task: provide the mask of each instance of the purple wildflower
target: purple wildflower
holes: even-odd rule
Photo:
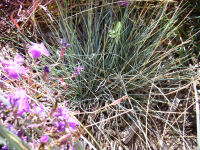
[[[17,89],[12,95],[8,95],[8,93],[5,93],[4,96],[5,98],[9,99],[9,101],[13,109],[16,108],[17,108],[17,115],[20,116],[21,116],[25,113],[23,112],[28,112],[29,110],[29,104],[28,97],[26,95],[26,91],[22,89]]]
[[[3,150],[8,150],[8,147],[4,145],[4,146],[0,148]]]
[[[66,43],[65,45],[64,43],[64,47],[68,48],[71,47],[71,44]]]
[[[18,131],[17,135],[18,137],[22,137],[23,133],[22,131]]]
[[[41,103],[40,105],[35,107],[35,110],[36,114],[40,114],[44,113],[44,109]]]
[[[38,43],[33,43],[32,46],[30,46],[28,50],[28,54],[34,58],[39,58],[42,54],[46,56],[49,56],[49,52],[44,45],[44,43],[36,44]]]
[[[127,0],[120,0],[120,6],[126,7],[127,5]]]
[[[65,130],[65,125],[66,127],[65,122],[61,121],[63,122],[57,121],[53,124],[56,126],[58,132],[61,132]]]
[[[71,44],[66,43],[66,39],[64,38],[60,39],[57,39],[57,42],[62,46],[61,49],[59,57],[59,59],[60,61],[63,57],[65,53],[66,48],[72,47],[71,46]]]
[[[2,60],[1,62],[4,67],[4,69],[8,74],[9,77],[15,79],[19,78],[18,77],[18,74],[26,74],[26,70],[25,67],[21,66],[21,64],[24,60],[24,58],[18,54],[16,54],[14,58],[14,60]]]
[[[18,131],[17,136],[21,138],[23,141],[27,141],[27,136],[24,136],[24,133],[22,131]]]
[[[47,135],[43,135],[40,139],[40,143],[47,143],[48,141],[48,136]]]
[[[76,125],[80,124],[75,120],[75,118],[69,116],[67,122],[69,126],[70,127],[74,130],[76,126]]]
[[[48,66],[44,66],[43,70],[44,68],[44,71],[42,77],[45,82],[48,82],[49,80],[49,75],[50,71]]]
[[[42,105],[41,103],[38,107],[35,103],[34,105],[33,103],[32,108],[34,108],[29,111],[34,114],[40,115],[40,117],[42,117],[46,116],[46,114]]]
[[[59,107],[58,106],[57,111],[58,112],[54,113],[55,118],[56,116],[58,120],[54,123],[55,127],[56,127],[58,132],[64,131],[66,126],[67,125],[70,129],[74,130],[77,124],[78,126],[79,124],[76,120],[76,119],[69,115],[67,110],[65,109],[63,109]]]
[[[74,67],[74,71],[76,71],[72,74],[75,76],[80,75],[81,72],[84,68],[84,66],[80,66],[80,63],[78,61],[78,67]]]
[[[59,44],[63,47],[67,48],[72,47],[70,46],[72,45],[67,43],[65,38],[61,38],[63,39],[56,39]]]
[[[48,66],[44,66],[44,72],[48,74],[50,71]]]
[[[58,106],[57,111],[57,112],[53,115],[57,117],[62,116],[62,108],[59,107]]]
[[[13,94],[14,99],[18,100],[18,107],[17,114],[20,116],[22,116],[24,112],[28,112],[29,110],[29,104],[28,97],[26,95],[26,91],[22,89],[19,89],[15,91],[14,96]]]
[[[23,141],[27,142],[27,138],[28,140],[27,136],[23,136],[22,139]]]

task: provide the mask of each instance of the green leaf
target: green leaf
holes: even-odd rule
[[[7,142],[11,148],[17,150],[30,150],[29,146],[23,142],[20,138],[15,135],[7,129],[1,125],[0,126],[0,140],[3,139],[4,139],[4,143],[6,140],[6,144]]]
[[[114,26],[112,30],[109,30],[109,37],[113,38],[117,38],[119,35],[120,37],[120,35],[122,28],[122,23],[119,21],[118,21],[114,23]]]

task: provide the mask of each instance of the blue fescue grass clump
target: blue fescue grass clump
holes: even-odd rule
[[[98,6],[91,2],[89,6],[81,7],[79,13],[75,14],[69,11],[67,3],[63,7],[58,1],[59,15],[55,20],[47,22],[50,26],[51,32],[50,40],[43,35],[43,40],[47,40],[51,46],[54,62],[58,59],[61,47],[57,41],[63,39],[70,43],[71,47],[67,49],[62,60],[58,62],[56,76],[67,76],[79,62],[84,68],[84,70],[79,77],[74,80],[69,81],[69,87],[66,92],[66,95],[70,96],[69,91],[74,94],[69,98],[79,102],[93,99],[116,99],[126,95],[132,96],[136,93],[134,91],[140,88],[146,88],[155,80],[166,80],[166,74],[180,65],[176,59],[170,59],[185,43],[178,43],[175,45],[170,45],[168,41],[172,41],[176,36],[175,31],[179,28],[180,24],[179,16],[184,10],[181,12],[174,9],[167,14],[168,3],[162,3],[156,8],[146,5],[142,6],[143,3],[133,2],[129,3],[126,7],[122,7],[117,3],[102,3],[102,5]],[[55,41],[53,43],[49,41]]]
[[[150,135],[154,134],[149,123],[148,113],[149,105],[155,103],[155,105],[166,104],[171,108],[173,105],[172,100],[167,97],[177,92],[181,86],[185,87],[190,80],[193,73],[189,68],[183,66],[184,62],[188,61],[188,56],[176,56],[185,45],[189,43],[193,35],[183,41],[176,39],[180,39],[178,31],[187,16],[181,17],[185,9],[179,5],[175,4],[169,8],[170,3],[162,2],[155,7],[144,2],[129,2],[126,7],[122,7],[119,3],[110,3],[105,1],[98,5],[92,1],[87,5],[75,7],[80,10],[76,13],[69,9],[67,3],[62,6],[58,1],[57,5],[59,9],[57,18],[46,22],[49,26],[50,30],[50,36],[42,36],[42,40],[47,42],[51,48],[51,53],[55,55],[51,58],[58,63],[54,69],[53,75],[61,78],[68,83],[67,89],[59,88],[71,107],[76,108],[86,113],[89,111],[99,112],[101,115],[105,115],[105,106],[111,102],[111,106],[118,105],[111,112],[106,115],[120,118],[111,119],[113,122],[107,125],[110,132],[114,128],[115,133],[120,134],[120,129],[114,127],[114,125],[118,126],[118,121],[125,122],[129,127],[132,124],[139,129],[141,145],[150,148],[151,142]],[[57,40],[64,40],[72,46],[67,48],[62,60],[57,61],[60,55],[62,47]],[[68,78],[69,74],[79,65],[84,67],[80,75],[75,78]],[[103,141],[111,144],[110,140],[113,136],[108,132],[99,133],[105,140]],[[126,113],[131,122],[129,124],[121,113],[128,109],[132,109],[131,113]],[[97,120],[101,121],[100,117],[95,117],[92,123],[99,132],[100,125],[95,124]],[[155,114],[155,116],[164,122],[163,124],[168,124],[168,120],[164,121],[160,114]],[[136,111],[142,113],[138,116]],[[38,25],[41,34],[42,29]],[[100,109],[94,110],[100,106]],[[165,136],[164,131],[162,138]],[[125,100],[121,100],[125,96]],[[160,109],[158,105],[156,108]]]

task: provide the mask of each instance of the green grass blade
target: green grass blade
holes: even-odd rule
[[[1,125],[0,126],[0,137],[1,137],[0,139],[5,139],[3,140],[7,143],[9,143],[9,147],[11,147],[11,149],[20,150],[30,150],[30,149],[27,144],[25,144],[22,140],[7,129]]]

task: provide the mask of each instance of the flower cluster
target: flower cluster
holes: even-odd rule
[[[70,48],[68,47],[72,47],[70,46],[72,45],[67,43],[65,38],[61,38],[63,39],[56,39],[59,44],[63,47]]]
[[[74,130],[76,126],[76,125],[80,124],[76,121],[76,119],[69,115],[68,111],[67,110],[67,109],[62,108],[58,107],[57,109],[57,113],[56,111],[53,116],[56,118],[56,122],[55,120],[54,124],[58,132],[60,132],[64,131],[69,132],[69,130]]]
[[[46,112],[45,114],[44,108],[42,104],[38,105],[37,106],[34,102],[34,104],[32,104],[32,109],[30,109],[30,113],[37,115],[41,116],[39,117],[41,118],[45,118],[46,116]]]
[[[75,77],[78,75],[80,75],[81,71],[83,71],[84,67],[83,65],[82,67],[78,61],[78,67],[74,67],[74,72],[72,76]]]
[[[33,45],[29,47],[28,52],[28,54],[34,58],[39,58],[42,54],[46,56],[49,56],[49,52],[44,45],[44,43],[36,44],[38,43],[33,43]]]
[[[34,82],[29,75],[32,71],[32,69],[28,70],[27,64],[23,66],[24,59],[21,55],[17,54],[14,57],[14,59],[8,60],[1,59],[0,61],[2,69],[6,74],[7,72],[8,77],[3,74],[0,77],[1,83],[0,81],[0,86],[4,87],[3,86],[6,81],[11,82],[16,89],[11,92],[9,91],[3,91],[2,94],[3,94],[2,101],[0,98],[0,119],[1,125],[3,125],[10,131],[17,136],[22,140],[28,143],[29,146],[33,149],[41,148],[45,148],[45,146],[50,144],[51,139],[55,136],[57,137],[61,136],[70,138],[61,138],[59,146],[68,146],[73,147],[73,142],[77,139],[73,138],[73,133],[77,132],[76,127],[79,126],[79,122],[77,120],[67,109],[67,108],[55,106],[56,107],[48,107],[48,109],[44,106],[48,105],[48,101],[43,102],[32,100],[29,98],[26,91],[30,92],[31,91],[38,92],[33,88],[38,86],[33,83]],[[28,49],[27,53],[33,58],[36,59],[43,55],[48,56],[51,54],[49,52],[46,48],[43,43],[38,44],[34,42]],[[29,128],[39,127],[40,133],[38,137],[33,139],[28,136]],[[78,62],[78,66],[74,68],[73,77],[79,76],[84,68]],[[20,80],[9,80],[12,79],[17,79],[20,75],[24,81],[29,84],[31,88],[28,91],[20,82]],[[44,77],[49,77],[50,69],[47,65],[43,67],[43,72],[37,74],[43,74],[43,78]],[[63,42],[62,46],[66,48],[70,47],[70,44],[66,44],[65,40],[60,42]],[[9,144],[0,148],[4,149],[9,149]],[[9,86],[5,88],[1,88],[4,90],[8,90]],[[51,82],[49,78],[48,82]],[[32,61],[36,63],[36,61]]]
[[[48,136],[47,135],[43,135],[40,139],[40,142],[43,143],[47,143],[48,141]]]
[[[22,64],[24,60],[24,59],[21,55],[17,54],[15,55],[13,60],[1,60],[2,66],[3,64],[3,68],[7,73],[9,78],[16,79],[18,78],[19,74],[26,74],[27,70],[26,69]],[[44,56],[49,56],[49,52],[46,48],[43,43],[39,44],[35,43],[33,43],[33,45],[29,47],[28,52],[28,54],[34,58],[37,58],[41,56],[41,54],[46,55]]]
[[[12,94],[4,93],[4,96],[9,102],[13,111],[17,110],[17,114],[18,116],[22,116],[25,112],[29,112],[30,108],[29,106],[29,102],[28,98],[26,94],[26,91],[22,89],[18,89]]]
[[[19,74],[26,74],[26,71],[25,67],[21,66],[21,65],[24,60],[24,58],[18,54],[16,54],[14,58],[14,60],[1,60],[1,62],[4,67],[3,69],[6,71],[9,77],[10,78],[17,79]]]

